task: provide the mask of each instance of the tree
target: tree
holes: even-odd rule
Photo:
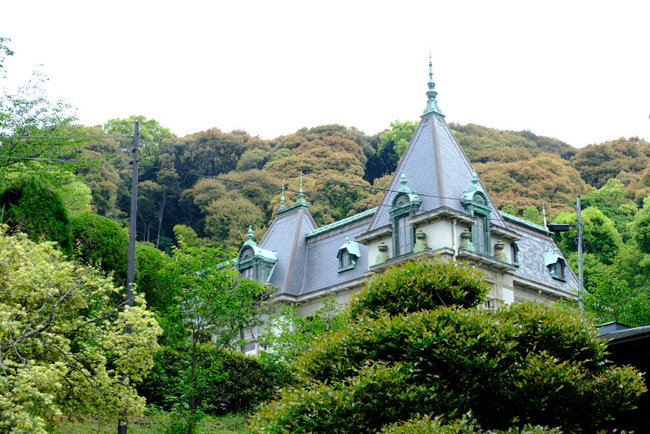
[[[68,211],[60,196],[46,185],[33,178],[31,179],[22,179],[12,184],[0,194],[0,210],[2,210],[2,223],[8,224],[12,231],[20,231],[26,233],[32,241],[36,242],[45,240],[57,242],[60,249],[67,254],[72,254],[72,238]]]
[[[613,263],[615,257],[623,243],[621,237],[612,221],[597,208],[593,207],[589,207],[581,211],[581,215],[583,227],[583,242],[584,252],[594,254],[600,262],[608,265]],[[565,255],[571,252],[577,252],[576,240],[577,234],[577,213],[561,213],[555,219],[554,223],[572,225],[569,231],[553,235],[559,248]]]
[[[383,174],[394,172],[397,166],[397,163],[404,153],[411,139],[417,128],[418,123],[414,121],[407,121],[401,122],[396,120],[390,124],[391,128],[380,135],[377,151],[377,155],[383,162],[385,170]]]
[[[159,122],[154,119],[148,119],[144,116],[140,115],[133,115],[128,118],[124,119],[117,118],[109,120],[104,124],[103,129],[108,135],[120,135],[131,136],[134,134],[135,122],[139,122],[139,140],[140,146],[141,164],[150,165],[155,162],[160,152],[160,145],[164,140],[173,138],[174,136],[169,128],[162,126]],[[132,140],[128,138],[129,142]]]
[[[0,135],[4,135],[0,149],[0,166],[5,167],[32,158],[54,158],[60,160],[66,160],[76,155],[76,146],[80,146],[80,142],[53,138],[48,140],[45,136],[62,136],[74,134],[75,128],[71,125],[76,119],[75,109],[65,100],[50,101],[44,88],[48,79],[42,72],[36,70],[26,85],[22,86],[14,93],[5,90],[4,94],[0,99]],[[36,135],[40,138],[30,138]]]
[[[259,315],[265,312],[273,290],[259,282],[240,277],[237,271],[232,269],[229,261],[231,257],[223,250],[206,247],[188,247],[181,242],[179,247],[174,248],[173,260],[161,271],[167,290],[174,295],[175,304],[160,316],[165,333],[163,340],[166,350],[172,350],[180,360],[175,376],[162,384],[168,401],[183,420],[188,432],[192,431],[204,413],[211,411],[208,394],[212,382],[223,379],[226,374],[210,361],[218,357],[224,350],[237,346],[243,332],[259,324]]]
[[[629,139],[622,138],[596,145],[590,145],[578,150],[575,156],[571,159],[571,163],[581,174],[583,180],[596,188],[601,188],[610,178],[614,178],[623,171],[632,172],[641,172],[649,166],[650,156],[650,144],[644,140],[637,137],[633,137]]]
[[[268,404],[253,417],[252,426],[254,432],[375,432],[420,415],[437,415],[437,423],[454,424],[461,414],[471,413],[482,428],[492,430],[517,428],[524,432],[527,424],[557,427],[568,432],[584,431],[594,432],[602,422],[633,406],[638,397],[645,389],[639,372],[629,367],[615,367],[606,362],[606,345],[591,322],[560,306],[524,303],[493,310],[461,307],[474,305],[487,288],[477,292],[469,288],[487,285],[459,265],[421,258],[405,270],[374,276],[351,304],[349,324],[337,332],[321,337],[297,363],[299,385],[282,390],[279,399]],[[446,283],[444,271],[451,268],[457,277],[449,287]],[[435,423],[421,421],[431,432]],[[421,291],[411,289],[415,281]],[[448,306],[452,299],[460,305]]]
[[[156,350],[160,328],[145,307],[143,299],[136,296],[134,307],[122,311],[110,303],[121,290],[92,268],[66,260],[51,242],[35,244],[23,234],[9,236],[3,230],[0,234],[0,290],[3,294],[0,305],[0,428],[2,432],[43,433],[54,419],[63,415],[106,419],[139,414],[144,410],[145,400],[138,396],[134,387],[152,366],[151,353]],[[123,333],[127,325],[132,331],[131,335]]]
[[[283,306],[280,312],[270,316],[264,327],[264,332],[259,340],[264,345],[270,346],[270,351],[262,353],[262,359],[275,363],[282,362],[293,365],[302,353],[307,350],[310,344],[323,335],[340,329],[344,324],[344,317],[337,302],[331,297],[325,297],[323,301],[323,307],[310,316],[302,317],[298,315],[300,308],[297,304]]]
[[[630,230],[632,237],[641,251],[646,254],[650,254],[650,196],[645,198],[643,208],[639,211],[635,217]]]
[[[611,275],[606,275],[601,277],[597,277],[583,298],[585,309],[594,314],[599,323],[615,321],[635,327],[650,325],[650,293],[630,287],[626,281]]]
[[[107,275],[111,275],[118,285],[126,285],[128,249],[129,238],[127,231],[117,223],[105,217],[91,213],[82,213],[71,216],[70,221],[75,254],[77,258],[87,265],[95,266]]]

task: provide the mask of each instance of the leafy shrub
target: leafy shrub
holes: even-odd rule
[[[258,404],[273,397],[278,387],[286,386],[291,377],[286,369],[281,364],[268,364],[239,352],[229,350],[219,351],[211,344],[201,344],[198,354],[196,372],[202,373],[197,382],[198,407],[208,414],[222,414],[252,410]],[[182,386],[188,366],[190,362],[183,348],[166,348],[154,356],[155,366],[139,390],[142,395],[146,397],[149,404],[157,405],[168,411],[177,403],[187,398],[179,395],[185,390]]]
[[[385,315],[377,319],[362,317],[342,330],[324,337],[301,358],[297,365],[299,377],[306,388],[290,388],[283,391],[280,399],[266,406],[255,418],[253,428],[261,432],[310,431],[350,432],[379,431],[384,425],[409,419],[404,415],[439,414],[445,423],[470,410],[480,425],[490,429],[505,429],[533,424],[561,427],[566,430],[593,429],[601,422],[622,410],[632,408],[635,400],[644,389],[640,374],[632,368],[611,367],[605,360],[606,343],[598,339],[592,323],[562,308],[535,304],[523,304],[492,311],[449,307],[390,317]],[[366,388],[368,374],[380,372],[382,376],[373,380],[382,387]],[[330,426],[332,412],[347,421],[339,428]],[[382,416],[379,409],[368,410],[368,402],[384,406]]]
[[[484,298],[490,288],[481,278],[482,274],[477,270],[464,263],[430,258],[420,258],[389,268],[380,274],[376,274],[367,281],[365,286],[352,301],[348,312],[352,319],[363,313],[375,319],[385,313],[392,315],[453,305],[468,307],[477,306]]]
[[[68,211],[61,197],[46,185],[33,178],[32,179],[16,181],[0,194],[0,213],[2,217],[2,223],[6,223],[11,229],[10,233],[19,231],[27,234],[30,240],[35,242],[46,241],[56,241],[61,251],[68,255],[72,254],[72,236]]]
[[[158,312],[163,312],[175,303],[173,299],[175,295],[174,290],[168,287],[165,282],[163,277],[159,272],[172,260],[170,256],[152,245],[147,245],[143,243],[136,243],[135,250],[135,259],[136,263],[135,272],[135,281],[138,291],[144,295],[149,309]]]
[[[129,236],[125,230],[117,223],[103,216],[91,213],[82,213],[71,216],[70,220],[75,253],[84,264],[97,264],[101,270],[107,274],[112,272],[115,280],[118,285],[126,284]]]
[[[381,432],[385,434],[468,434],[481,433],[486,432],[481,429],[475,419],[471,418],[469,414],[465,414],[459,419],[454,420],[448,423],[444,423],[439,417],[423,416],[425,417],[416,417],[405,422],[397,423],[389,425],[383,428]],[[506,431],[499,430],[495,431],[487,431],[491,434],[559,434],[562,432],[557,428],[549,428],[537,426],[526,425],[521,428],[510,428]]]

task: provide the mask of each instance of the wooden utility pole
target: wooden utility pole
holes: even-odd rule
[[[130,229],[128,255],[127,282],[126,283],[126,301],[125,310],[133,306],[133,292],[135,268],[135,250],[136,234],[137,212],[138,177],[139,149],[139,122],[135,121],[135,126],[133,146],[133,162],[132,189],[130,219]],[[128,423],[124,412],[118,423],[118,434],[126,434],[128,430]],[[128,324],[124,333],[131,334],[131,329]]]

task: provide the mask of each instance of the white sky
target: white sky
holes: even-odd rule
[[[41,0],[4,0],[0,10],[0,36],[11,38],[15,55],[6,62],[8,74],[2,86],[12,88],[25,82],[36,65],[43,63],[51,96],[63,96],[77,109],[81,124],[100,125],[111,119],[139,115],[155,119],[180,136],[216,127],[224,131],[242,129],[267,140],[302,128],[337,122],[373,134],[388,128],[391,120],[418,120],[426,104],[429,50],[431,46],[438,103],[449,122],[474,123],[499,129],[530,130],[539,135],[554,137],[578,147],[623,137],[639,136],[650,140],[650,0],[443,1],[257,1]]]

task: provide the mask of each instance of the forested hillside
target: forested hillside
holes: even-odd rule
[[[306,128],[267,141],[243,131],[225,132],[215,128],[179,137],[155,120],[140,116],[107,120],[104,125],[86,126],[76,123],[74,108],[64,101],[50,101],[42,89],[47,78],[36,72],[30,81],[15,93],[5,93],[1,102],[0,195],[3,222],[31,234],[32,240],[55,240],[68,254],[75,249],[73,236],[77,215],[89,212],[109,219],[122,228],[127,228],[131,197],[131,154],[135,120],[140,122],[140,177],[138,199],[137,239],[169,254],[179,233],[192,244],[235,249],[245,240],[249,225],[258,241],[271,222],[284,188],[286,204],[294,204],[301,189],[317,224],[324,225],[377,206],[417,125],[416,121],[393,122],[388,130],[369,135],[353,127],[330,125]],[[546,220],[574,222],[576,197],[581,194],[585,224],[585,281],[589,287],[608,287],[613,291],[621,285],[650,291],[650,234],[650,143],[640,138],[619,139],[578,149],[556,139],[539,136],[529,131],[501,131],[473,124],[451,124],[452,129],[499,209],[541,225]],[[575,268],[574,232],[558,236],[558,241]],[[56,213],[71,215],[70,224],[49,225]],[[48,191],[57,193],[46,213],[41,205]],[[2,56],[13,54],[5,47]]]

